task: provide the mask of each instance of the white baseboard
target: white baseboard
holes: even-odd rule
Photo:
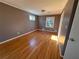
[[[61,57],[63,57],[61,49],[60,44],[58,44],[59,48],[59,52]]]
[[[46,30],[38,29],[36,30],[43,31],[52,32],[56,32],[54,31]]]
[[[10,41],[16,39],[25,35],[27,35],[33,32],[37,31],[37,29],[32,31],[31,31],[21,35],[15,37],[4,41],[2,42],[0,42],[0,44],[2,44]]]

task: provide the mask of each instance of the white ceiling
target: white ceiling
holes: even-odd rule
[[[68,0],[0,0],[0,2],[2,2],[14,7],[18,8],[22,10],[30,12],[37,15],[49,15],[56,14],[60,14],[64,8]],[[41,12],[41,10],[47,10],[45,12]]]

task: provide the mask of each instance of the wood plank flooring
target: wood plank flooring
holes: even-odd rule
[[[55,40],[51,40],[51,36],[54,34],[47,32],[35,31],[37,32],[34,32],[30,34],[24,36],[13,40],[11,41],[0,45],[0,59],[61,59],[59,55],[59,50],[58,49],[57,42]]]

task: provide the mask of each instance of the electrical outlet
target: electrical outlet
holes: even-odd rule
[[[21,32],[17,32],[18,35],[22,33]]]

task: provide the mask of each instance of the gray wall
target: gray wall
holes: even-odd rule
[[[48,15],[46,16],[39,16],[39,20],[38,18],[39,22],[39,29],[43,29],[43,28],[47,30],[53,31],[57,31],[58,32],[59,25],[60,19],[60,15],[49,15],[50,17],[54,16],[55,17],[54,28],[46,28],[46,17],[48,17]]]
[[[0,3],[0,42],[1,42],[8,39],[15,37],[24,33],[26,33],[30,31],[35,30],[37,26],[36,25],[36,21],[34,22],[29,20],[29,15],[30,13],[20,10],[15,8],[2,3]],[[37,18],[36,17],[36,19],[37,19]]]

